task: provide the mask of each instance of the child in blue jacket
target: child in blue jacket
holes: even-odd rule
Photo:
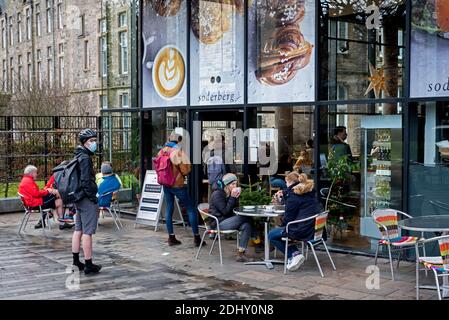
[[[112,201],[113,193],[117,191],[121,188],[121,182],[113,172],[112,167],[109,163],[103,163],[101,167],[102,178],[99,182],[98,189],[98,196],[99,200],[98,203],[99,207],[110,207],[111,201]]]

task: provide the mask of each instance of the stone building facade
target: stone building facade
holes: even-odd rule
[[[131,67],[131,54],[130,46],[132,33],[130,28],[131,0],[123,1],[97,0],[26,0],[22,1],[4,0],[0,4],[1,8],[0,23],[1,32],[0,47],[0,64],[1,72],[0,79],[4,93],[11,94],[12,100],[33,99],[40,92],[48,96],[54,95],[60,97],[59,101],[67,105],[67,109],[61,108],[59,111],[74,115],[99,115],[102,109],[130,107]]]

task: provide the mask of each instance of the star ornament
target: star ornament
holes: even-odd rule
[[[388,93],[388,90],[386,84],[387,78],[384,74],[384,67],[377,69],[370,63],[369,65],[370,71],[371,76],[367,79],[371,81],[365,93],[365,97],[370,91],[374,90],[375,98],[380,98],[381,96],[382,91]]]

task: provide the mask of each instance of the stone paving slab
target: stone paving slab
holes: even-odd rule
[[[265,266],[249,266],[235,262],[235,241],[223,240],[223,266],[219,263],[218,248],[209,256],[211,240],[207,239],[207,246],[202,250],[199,260],[195,260],[196,250],[189,228],[176,227],[177,236],[182,242],[180,246],[168,247],[164,225],[157,233],[151,228],[140,226],[135,229],[133,221],[123,219],[125,230],[118,232],[110,218],[102,219],[98,232],[94,239],[94,261],[103,265],[103,271],[97,276],[79,276],[80,284],[79,289],[69,290],[66,286],[69,277],[76,276],[66,271],[71,264],[71,230],[61,231],[54,227],[48,239],[44,237],[41,230],[34,230],[31,222],[25,235],[17,236],[16,231],[22,214],[0,215],[0,299],[163,299],[282,299],[286,300],[299,299],[311,300],[324,299],[378,300],[415,299],[415,264],[410,262],[401,263],[401,268],[395,270],[396,281],[391,281],[388,260],[382,258],[378,260],[380,289],[367,289],[366,284],[367,277],[366,268],[374,263],[373,257],[351,255],[339,253],[331,253],[338,271],[334,271],[325,252],[318,251],[318,256],[326,278],[321,277],[312,254],[298,271],[284,274],[282,264],[269,271]],[[438,299],[435,291],[421,290],[422,300]],[[422,273],[423,283],[432,283],[433,277],[426,277]],[[251,247],[249,252],[256,259],[262,258],[262,254],[256,254]],[[278,253],[278,259],[282,259],[282,254]]]

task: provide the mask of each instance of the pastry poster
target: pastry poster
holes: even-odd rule
[[[411,44],[410,93],[411,97],[426,97],[449,96],[449,0],[412,0],[412,19]]]
[[[249,17],[248,70],[248,103],[270,103],[314,101],[315,63],[315,0],[259,0],[250,3]]]
[[[243,73],[244,65],[244,38],[241,33],[244,28],[244,0],[191,0],[191,33],[190,37],[191,51],[191,76],[191,105],[208,105],[243,104],[244,77]]]
[[[142,83],[143,107],[186,106],[186,84],[187,66],[186,62],[187,42],[187,5],[186,0],[144,0],[143,11],[142,41],[143,45],[142,62]]]

